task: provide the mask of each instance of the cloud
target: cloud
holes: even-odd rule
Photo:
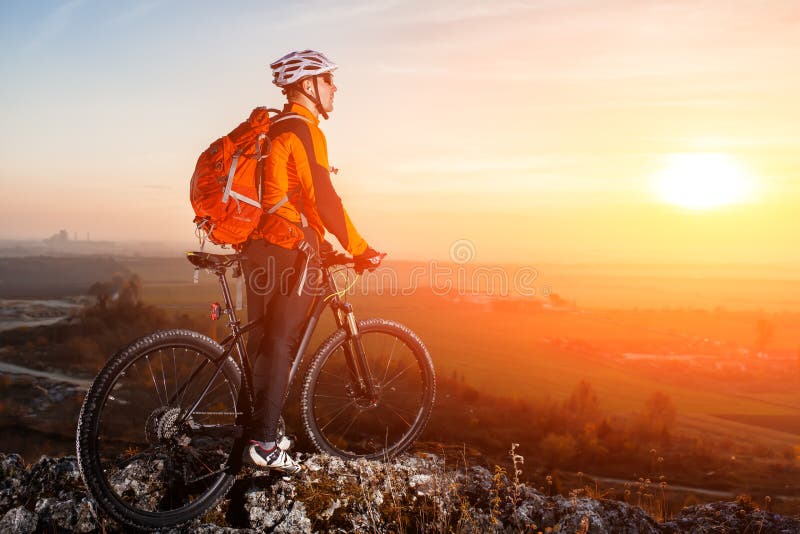
[[[570,2],[564,0],[510,1],[499,2],[491,0],[473,0],[469,1],[457,0],[455,1],[442,1],[426,4],[418,9],[406,11],[407,15],[398,17],[393,22],[401,24],[450,24],[477,20],[486,21],[520,16],[521,14],[533,12],[540,12],[557,7],[562,8]]]
[[[281,18],[276,21],[281,29],[302,28],[330,25],[357,18],[383,13],[390,10],[401,3],[395,0],[375,1],[377,0],[365,1],[356,0],[345,2],[312,1],[305,4],[295,3],[289,4],[299,13],[293,17]],[[276,14],[276,18],[282,16]]]
[[[140,0],[132,4],[129,8],[122,11],[110,19],[109,20],[109,24],[126,24],[144,18],[159,8],[164,4],[164,0],[150,0],[148,1]]]
[[[457,79],[466,81],[531,82],[546,80],[569,83],[601,81],[616,82],[643,79],[659,80],[680,78],[686,83],[718,76],[736,76],[735,82],[752,78],[766,78],[769,70],[783,70],[794,58],[800,37],[786,2],[770,2],[768,7],[759,4],[735,3],[724,5],[711,3],[606,1],[590,2],[465,2],[436,2],[430,8],[409,10],[385,23],[402,28],[391,33],[414,37],[394,44],[394,60],[385,61],[380,67],[381,73],[396,76]],[[401,62],[402,57],[415,57],[412,63]]]
[[[56,38],[72,25],[77,11],[84,5],[87,4],[88,0],[67,0],[61,4],[45,16],[38,32],[36,32],[24,48],[28,51],[36,50],[47,44]]]

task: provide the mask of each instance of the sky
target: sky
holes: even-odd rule
[[[217,2],[154,0],[133,2],[4,0],[0,12],[0,238],[42,239],[62,229],[93,239],[167,241],[190,245],[194,238],[188,184],[198,155],[215,139],[233,128],[256,106],[280,107],[283,98],[272,84],[268,64],[291,50],[317,48],[338,64],[335,111],[322,127],[328,139],[329,159],[341,171],[333,181],[354,222],[370,244],[398,259],[447,258],[454,242],[471,242],[479,262],[582,262],[593,261],[800,263],[800,247],[796,247],[800,199],[800,6],[795,0],[647,1],[377,1]],[[694,201],[710,175],[717,175],[710,194],[722,194],[738,179],[748,185],[736,200],[718,207],[686,207],[658,190],[658,179],[684,183],[677,197]],[[735,175],[713,166],[680,167],[687,154],[700,163],[722,158]]]

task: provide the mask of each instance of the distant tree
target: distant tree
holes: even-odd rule
[[[125,284],[126,279],[123,273],[117,273],[112,274],[111,284],[113,292],[112,296],[112,300],[118,300],[121,292]]]
[[[112,292],[112,288],[110,284],[105,282],[95,282],[88,290],[88,294],[95,297],[97,300],[97,306],[104,311],[107,307],[107,303],[111,297]]]
[[[111,301],[115,302],[117,307],[126,308],[138,307],[141,303],[141,280],[139,276],[135,274],[126,277],[123,273],[115,273],[110,282],[96,282],[88,289],[88,294],[97,298],[97,307],[101,310],[107,310]]]
[[[598,436],[599,426],[593,423],[587,423],[584,427],[582,432],[578,435],[576,440],[577,462],[580,467],[593,464],[600,461],[608,455],[608,448],[601,442]]]
[[[131,276],[121,282],[121,287],[119,293],[119,301],[121,305],[135,306],[139,304],[140,302],[141,280],[138,275],[132,274]]]
[[[577,447],[575,438],[569,434],[561,434],[549,433],[540,441],[539,445],[541,456],[547,467],[554,468],[572,460],[576,453]]]
[[[589,382],[585,380],[581,380],[573,391],[569,398],[564,402],[564,407],[567,417],[575,421],[581,426],[585,423],[598,421],[601,417],[599,402],[597,395]]]
[[[662,440],[668,440],[670,435],[670,431],[675,422],[677,414],[676,410],[669,396],[657,390],[645,403],[643,411],[639,415],[637,422],[638,432],[642,437],[649,438],[659,438]]]

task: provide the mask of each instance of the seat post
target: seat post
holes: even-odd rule
[[[234,334],[238,333],[239,322],[235,310],[226,276],[226,269],[222,269],[215,272],[217,273],[222,290],[226,308],[225,308],[229,318],[229,324],[233,330]]]

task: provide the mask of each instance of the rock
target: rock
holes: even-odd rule
[[[35,515],[23,507],[20,506],[7,511],[0,522],[0,532],[5,533],[11,533],[26,534],[35,532],[37,529],[37,519]]]
[[[24,480],[26,476],[25,468],[21,458],[18,454],[4,454],[0,453],[0,514],[4,514],[9,510],[20,504],[24,486]]]
[[[84,498],[79,501],[71,500],[59,500],[52,498],[46,498],[36,501],[36,513],[39,525],[46,530],[62,530],[85,533],[96,531],[99,527],[93,501],[88,498]]]
[[[245,494],[245,503],[244,508],[248,515],[250,527],[259,530],[273,529],[277,525],[283,521],[288,514],[286,507],[287,498],[280,490],[284,488],[274,486],[263,490],[251,490]]]
[[[46,498],[37,501],[35,509],[39,524],[48,530],[57,530],[56,527],[66,530],[70,530],[74,523],[76,514],[75,503],[68,501],[59,501],[54,498]]]
[[[190,531],[194,534],[234,534],[251,533],[255,534],[261,531],[246,529],[239,529],[219,526],[214,524],[207,523],[200,525],[192,526]],[[176,531],[176,534],[182,534],[189,529],[185,529],[183,530]]]
[[[429,474],[414,474],[409,481],[409,486],[417,491],[417,495],[430,495],[433,490],[433,476]]]
[[[87,497],[82,499],[77,505],[76,521],[73,527],[73,531],[83,533],[95,531],[99,527],[97,517],[97,513],[95,509],[95,504],[93,500]]]
[[[307,516],[305,507],[303,503],[295,501],[292,506],[291,510],[281,523],[274,529],[274,533],[284,534],[305,533],[312,534],[311,521]]]
[[[662,525],[662,532],[670,534],[674,533],[691,532],[699,534],[717,532],[758,532],[774,534],[794,534],[800,531],[800,519],[789,518],[762,510],[748,502],[741,499],[736,502],[721,502],[687,507],[680,511],[677,518]]]
[[[71,500],[79,501],[85,494],[85,488],[81,479],[76,457],[72,456],[57,458],[42,456],[36,463],[31,466],[25,481],[25,492],[26,500],[47,497],[52,497],[62,500]]]
[[[659,524],[639,508],[618,501],[572,496],[548,496],[523,484],[516,484],[501,472],[494,473],[480,466],[450,471],[435,455],[403,456],[390,463],[363,460],[347,461],[321,454],[309,455],[304,473],[285,480],[276,475],[247,469],[229,497],[206,515],[204,521],[169,531],[177,534],[187,531],[206,533],[264,532],[290,533],[374,531],[456,531],[466,533],[542,531],[600,533],[696,533],[757,531],[775,533],[800,532],[800,520],[764,511],[748,500],[692,506],[681,511],[675,519]],[[124,532],[128,530],[107,519],[99,520],[94,501],[86,493],[74,457],[44,458],[26,468],[17,454],[0,454],[0,532]],[[111,486],[128,497],[143,499],[142,505],[151,504],[146,489],[158,481],[165,467],[162,459],[133,461],[112,476]],[[226,516],[243,528],[235,529],[223,524]],[[207,522],[215,517],[222,525]]]
[[[558,524],[567,532],[580,532],[599,533],[612,532],[636,534],[641,533],[660,533],[659,525],[641,509],[617,501],[592,499],[587,497],[570,499],[557,496],[550,501],[556,505],[552,508],[544,507],[545,513],[533,516],[541,525]]]
[[[324,520],[329,520],[333,515],[336,510],[343,506],[343,502],[338,498],[331,502],[327,509],[320,513],[319,517]],[[348,501],[345,501],[345,506]]]

